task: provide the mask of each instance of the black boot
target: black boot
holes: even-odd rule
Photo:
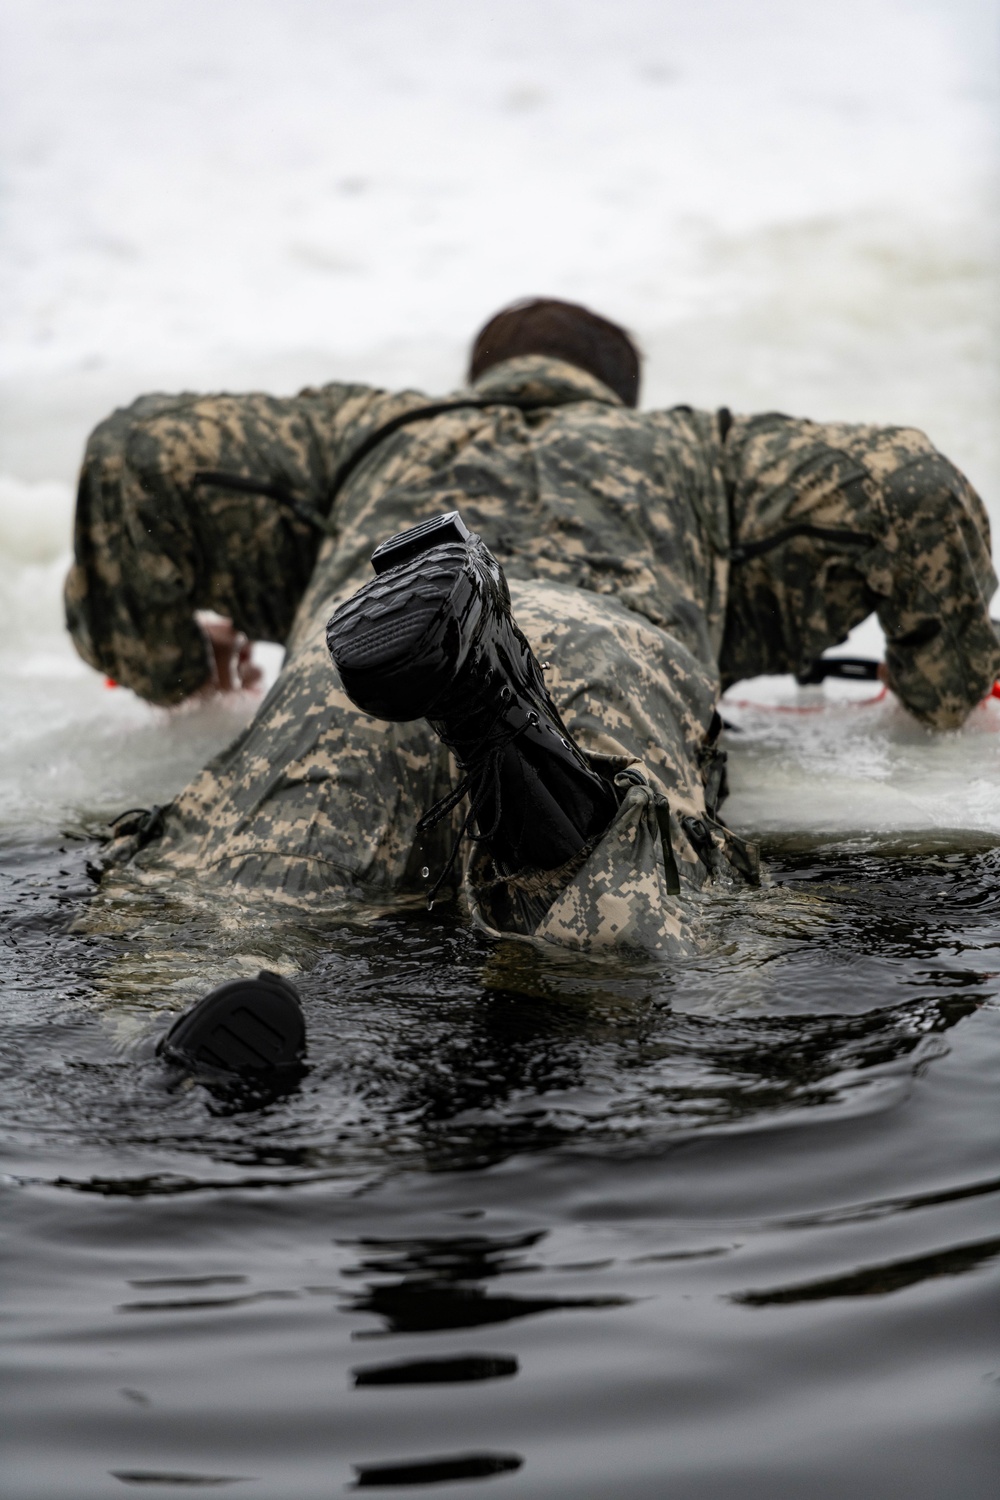
[[[594,772],[569,735],[545,687],[537,660],[510,615],[510,597],[502,569],[476,534],[470,534],[455,511],[390,539],[376,550],[371,561],[378,575],[335,613],[327,627],[327,643],[347,694],[357,706],[374,717],[398,722],[426,717],[466,774],[442,809],[447,812],[468,791],[471,806],[466,828],[474,824],[505,875],[524,868],[553,869],[567,862],[610,823],[618,803],[611,785]]]
[[[188,1071],[219,1077],[273,1077],[300,1072],[306,1048],[305,1024],[298,993],[288,979],[263,969],[256,979],[241,979],[229,982],[212,991],[179,1017],[157,1045],[157,1054]]]

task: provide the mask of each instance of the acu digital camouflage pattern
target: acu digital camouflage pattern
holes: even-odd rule
[[[617,778],[625,801],[610,829],[573,869],[527,873],[519,882],[499,881],[486,853],[477,849],[467,861],[462,892],[479,926],[590,951],[611,947],[684,953],[691,944],[682,899],[711,877],[729,882],[754,874],[754,854],[712,817],[720,790],[720,760],[710,743],[718,678],[674,638],[610,598],[543,581],[511,581],[512,610],[547,667],[546,679],[570,731],[600,771]],[[424,894],[445,864],[462,815],[420,836],[419,817],[458,779],[455,766],[427,723],[388,724],[366,717],[344,696],[326,652],[323,626],[336,598],[324,602],[252,725],[193,782],[167,811],[163,835],[141,849],[135,836],[123,838],[111,858],[132,858],[127,869],[109,869],[101,893],[112,900],[136,883],[156,886],[186,876],[296,907],[334,908],[351,895],[376,904]],[[542,919],[524,924],[522,893]]]
[[[339,423],[372,402],[373,392],[339,385],[289,401],[265,396],[145,396],[100,424],[89,440],[78,486],[73,563],[64,589],[68,628],[83,659],[149,701],[169,706],[205,685],[211,671],[205,638],[194,618],[194,610],[213,610],[230,618],[251,639],[285,641],[315,562],[319,544],[318,531],[272,497],[194,482],[199,471],[221,471],[283,488],[292,496],[323,498],[339,446]]]
[[[723,685],[754,674],[800,671],[874,610],[886,634],[889,683],[912,713],[933,729],[957,728],[1000,675],[1000,651],[988,608],[998,582],[991,563],[989,522],[982,501],[962,475],[917,430],[842,424],[818,424],[770,414],[734,419],[724,446],[724,466],[731,499],[734,550],[752,547],[795,527],[814,529],[732,566],[721,665]]]
[[[197,470],[221,470],[276,485],[318,511],[327,507],[330,478],[345,456],[393,417],[426,404],[425,396],[334,385],[284,401],[265,397],[149,398],[99,428],[85,461],[75,567],[68,584],[69,623],[88,658],[155,701],[170,702],[204,681],[208,665],[191,610],[217,608],[251,636],[285,641],[286,665],[251,727],[167,809],[163,835],[139,850],[140,836],[121,840],[115,853],[133,861],[105,879],[109,897],[124,880],[169,881],[183,872],[275,900],[326,906],[353,894],[370,901],[420,892],[441,870],[460,815],[420,842],[416,821],[454,782],[456,771],[428,726],[380,724],[359,713],[341,691],[324,645],[325,622],[368,577],[376,543],[430,516],[457,508],[506,569],[517,621],[547,668],[549,689],[579,745],[618,780],[622,804],[610,829],[571,869],[523,876],[527,903],[497,878],[482,850],[467,860],[463,887],[473,915],[484,926],[584,950],[624,947],[683,953],[690,943],[690,898],[708,880],[756,878],[755,856],[714,817],[725,776],[712,742],[720,659],[727,678],[804,664],[876,607],[889,609],[910,584],[909,516],[918,513],[923,533],[966,536],[966,554],[944,546],[937,563],[940,599],[957,592],[961,620],[982,637],[990,575],[985,517],[965,483],[918,436],[861,428],[822,428],[777,417],[725,420],[685,408],[644,414],[626,408],[598,380],[559,361],[530,356],[484,373],[473,390],[497,405],[454,411],[401,428],[365,458],[336,500],[321,547],[291,510],[272,499],[192,483]],[[972,663],[962,654],[927,684],[921,677],[906,700],[930,722],[952,723],[956,701],[972,707],[1000,666],[996,643]],[[897,521],[886,482],[908,468],[917,441],[969,502],[966,532],[940,484],[930,497],[933,524],[916,499]],[[760,557],[729,563],[730,550],[803,520],[824,533],[794,538]],[[899,688],[911,688],[907,655],[927,640],[892,647]],[[850,467],[841,449],[850,442],[872,465]],[[128,574],[127,605],[116,615],[115,582]],[[513,910],[544,913],[527,931]],[[856,583],[857,559],[882,560]],[[540,399],[546,407],[525,412],[516,403]]]

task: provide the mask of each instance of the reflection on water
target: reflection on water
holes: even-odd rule
[[[362,1242],[363,1257],[344,1274],[363,1276],[392,1276],[391,1280],[369,1280],[365,1290],[347,1301],[345,1311],[375,1314],[384,1323],[381,1330],[359,1330],[354,1337],[377,1337],[381,1334],[441,1332],[448,1329],[481,1327],[568,1308],[594,1308],[624,1305],[628,1299],[609,1297],[556,1297],[491,1294],[480,1285],[483,1281],[539,1269],[521,1253],[545,1237],[538,1233],[506,1241],[477,1236],[404,1242]]]
[[[287,1500],[382,1486],[460,1497],[488,1481],[512,1496],[708,1500],[907,1492],[915,1500],[990,1497],[997,1369],[990,1333],[1000,1256],[995,1078],[1000,1064],[1000,850],[949,847],[943,837],[906,851],[855,845],[775,845],[770,888],[702,904],[703,956],[678,970],[494,950],[446,913],[351,911],[313,922],[142,892],[100,931],[69,930],[88,900],[85,844],[10,849],[0,872],[4,1013],[0,1033],[1,1194],[11,1249],[14,1467],[25,1495],[105,1496],[109,1482],[180,1494],[192,1487],[248,1484]],[[297,973],[311,1037],[307,1072],[283,1095],[219,1094],[168,1071],[153,1055],[154,1040],[183,1005],[222,976],[266,966]],[[39,1489],[35,1454],[45,1451],[57,1488]]]
[[[386,1464],[356,1466],[357,1478],[356,1488],[389,1487],[451,1482],[464,1479],[480,1479],[519,1469],[523,1461],[518,1455],[485,1453],[472,1453],[446,1457],[422,1459]]]
[[[748,1291],[735,1296],[732,1300],[756,1307],[824,1300],[832,1298],[884,1296],[934,1277],[958,1275],[978,1267],[1000,1255],[1000,1236],[974,1244],[958,1246],[930,1255],[914,1257],[882,1265],[865,1267],[848,1275],[767,1291]]]
[[[152,1485],[182,1488],[205,1487],[212,1487],[251,1482],[251,1476],[239,1476],[187,1473],[168,1471],[142,1470],[113,1470],[109,1472],[113,1478],[124,1484],[133,1485]]]
[[[433,1359],[399,1361],[387,1364],[359,1367],[353,1371],[355,1386],[386,1386],[461,1383],[512,1377],[518,1370],[518,1361],[509,1355],[469,1355]]]

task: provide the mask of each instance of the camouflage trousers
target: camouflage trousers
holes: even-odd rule
[[[722,780],[722,758],[708,742],[715,714],[718,677],[671,636],[611,598],[550,582],[510,580],[514,615],[545,668],[548,687],[577,743],[616,784],[621,805],[609,828],[566,868],[500,879],[481,844],[466,848],[457,882],[459,898],[477,926],[490,933],[585,952],[626,951],[680,955],[692,949],[691,918],[699,890],[710,880],[729,884],[754,875],[754,854],[714,817]],[[424,894],[445,866],[461,822],[460,810],[424,836],[417,827],[423,813],[454,786],[458,771],[426,721],[391,725],[365,716],[345,697],[326,651],[322,625],[341,599],[332,597],[296,637],[290,658],[252,725],[184,790],[167,811],[162,836],[138,851],[123,840],[119,855],[131,863],[105,876],[108,897],[120,881],[158,884],[186,877],[231,889],[243,897],[315,910],[334,909],[348,900],[392,904]]]

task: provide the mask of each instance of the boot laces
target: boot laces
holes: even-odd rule
[[[454,840],[447,861],[428,894],[427,907],[431,911],[436,896],[454,866],[463,838],[475,842],[486,842],[497,832],[502,818],[500,767],[503,751],[529,728],[538,723],[538,713],[529,709],[524,723],[516,727],[499,727],[513,696],[510,687],[505,687],[500,694],[501,702],[482,738],[465,760],[466,772],[453,789],[426,811],[417,823],[417,833],[423,833],[434,827],[469,795],[470,806]],[[489,829],[473,832],[473,825],[491,792],[495,799],[496,813]]]

